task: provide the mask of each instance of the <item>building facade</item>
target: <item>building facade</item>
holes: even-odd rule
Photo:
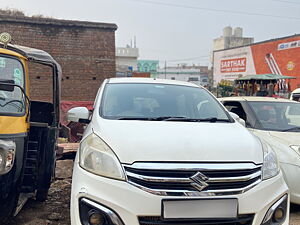
[[[116,76],[119,77],[131,77],[133,72],[138,70],[138,65],[139,49],[135,47],[128,46],[126,47],[117,47],[116,50]]]
[[[159,60],[138,60],[138,72],[145,73],[154,73],[154,75],[157,71],[159,67]]]
[[[100,85],[105,78],[114,77],[116,72],[115,65],[115,31],[118,27],[114,24],[63,20],[44,18],[17,16],[0,15],[0,31],[10,33],[13,39],[13,44],[23,45],[44,50],[50,53],[61,66],[63,71],[62,82],[62,100],[73,101],[93,101]],[[51,81],[52,83],[51,71],[46,71],[45,68],[30,68],[31,99],[42,100],[48,101],[52,97]]]
[[[223,34],[221,37],[214,39],[213,44],[213,51],[215,51],[225,49],[242,46],[248,45],[254,42],[254,38],[250,37],[243,37],[243,29],[239,27],[234,28],[234,29],[230,26],[228,26],[223,29]]]
[[[194,83],[198,85],[207,86],[209,85],[209,80],[208,78],[209,74],[209,70],[207,66],[190,66],[183,64],[179,64],[178,66],[161,68],[157,70],[156,78],[176,80],[190,82]]]
[[[251,44],[247,46],[233,48],[229,49],[214,51],[213,56],[213,71],[214,83],[215,87],[221,80],[230,80],[232,81],[236,79],[247,75],[266,74],[278,74],[286,76],[296,77],[296,79],[292,79],[289,81],[291,90],[293,90],[300,87],[300,34],[296,34],[291,36],[268,40],[261,42]]]

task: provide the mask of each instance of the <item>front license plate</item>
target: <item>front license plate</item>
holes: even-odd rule
[[[205,219],[210,218],[236,218],[238,210],[238,199],[192,199],[190,200],[163,200],[162,205],[162,215],[164,219],[173,219],[177,218],[190,219],[201,218]]]

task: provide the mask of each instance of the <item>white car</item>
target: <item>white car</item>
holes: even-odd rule
[[[300,204],[300,103],[295,101],[279,98],[257,97],[229,97],[220,99],[220,100],[228,110],[237,114],[241,118],[246,121],[246,125],[255,135],[269,143],[276,152],[285,178],[291,193],[291,203]]]
[[[205,89],[191,83],[147,78],[113,78],[105,80],[99,90],[95,101],[93,113],[90,117],[87,108],[73,108],[68,113],[69,120],[89,123],[83,136],[74,164],[71,199],[71,224],[76,225],[183,225],[193,224],[236,225],[289,225],[289,195],[288,188],[279,169],[276,155],[270,146],[253,135],[243,126],[234,120],[222,104]]]
[[[296,101],[300,102],[300,88],[298,88],[294,90],[291,94],[290,99]]]

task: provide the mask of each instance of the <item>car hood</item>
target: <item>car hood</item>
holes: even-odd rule
[[[286,163],[288,164],[300,166],[300,162],[299,153],[293,150],[288,146],[293,145],[300,145],[300,133],[298,132],[286,132],[270,131],[253,129],[252,132],[256,135],[261,139],[265,141],[269,144],[270,144],[277,154],[279,162],[282,163]]]
[[[273,131],[269,131],[270,135],[271,136],[279,139],[283,142],[284,142],[288,145],[300,145],[300,132],[281,132]]]
[[[92,122],[91,127],[95,133],[101,137],[111,148],[116,154],[122,163],[131,163],[139,161],[168,161],[173,162],[177,161],[204,162],[253,162],[259,165],[263,160],[263,154],[260,141],[239,123],[212,123],[202,122],[198,123],[194,122],[155,121],[142,121],[108,120],[100,118]]]

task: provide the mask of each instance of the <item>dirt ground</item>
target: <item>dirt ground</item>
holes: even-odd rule
[[[56,170],[56,178],[49,191],[48,199],[44,202],[38,202],[33,200],[29,200],[21,211],[8,225],[70,225],[70,209],[69,211],[70,203],[71,181],[73,162],[72,160],[58,160]]]
[[[300,225],[300,205],[291,205],[290,223],[290,225]]]
[[[56,180],[52,185],[49,191],[49,196],[47,202],[37,202],[33,200],[29,200],[21,211],[16,218],[13,219],[8,225],[70,225],[69,205],[70,203],[71,181],[73,161],[71,160],[57,160],[56,176]],[[300,225],[300,205],[291,205],[291,214],[290,225]]]

